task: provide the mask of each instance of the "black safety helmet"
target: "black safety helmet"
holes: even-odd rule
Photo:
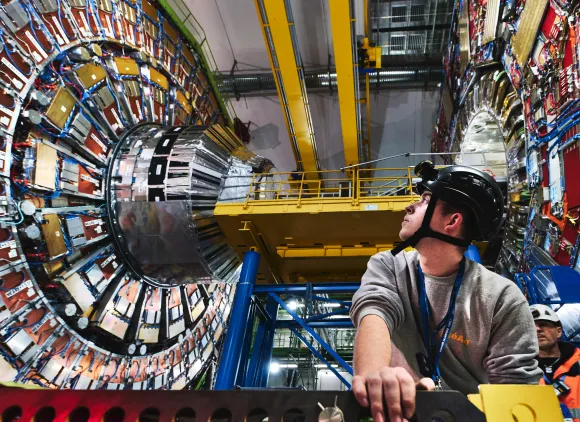
[[[392,252],[394,256],[408,246],[415,246],[419,240],[425,237],[433,237],[458,246],[468,246],[471,240],[490,240],[502,225],[505,210],[503,195],[499,187],[491,175],[471,167],[456,165],[437,170],[431,161],[424,161],[415,166],[415,174],[423,179],[417,183],[417,190],[420,195],[426,190],[431,192],[432,196],[422,224],[419,230],[408,239],[397,246]],[[429,226],[438,198],[458,208],[470,210],[474,221],[470,231],[473,239],[459,239],[432,230]]]

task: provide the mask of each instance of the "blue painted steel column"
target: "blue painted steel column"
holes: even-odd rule
[[[465,257],[480,264],[481,264],[481,260],[480,253],[478,247],[472,244],[470,244],[467,250],[464,255],[465,255]]]
[[[259,365],[256,370],[257,376],[255,387],[267,387],[270,370],[270,364],[273,352],[276,323],[279,306],[277,302],[268,297],[266,308],[268,314],[270,318],[266,325],[266,333],[264,338],[262,352]]]
[[[260,255],[254,251],[249,251],[245,254],[239,282],[237,286],[229,323],[221,357],[215,385],[215,390],[229,390],[233,389],[241,359],[246,329],[248,324],[251,299],[259,265]]]
[[[249,316],[244,337],[244,341],[240,360],[240,364],[238,368],[236,382],[235,380],[236,385],[241,386],[245,386],[245,380],[247,376],[249,356],[250,349],[252,345],[252,341],[254,324],[256,312],[256,306],[252,304],[250,308]]]

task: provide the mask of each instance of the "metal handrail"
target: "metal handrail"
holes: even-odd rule
[[[296,201],[298,206],[305,202],[310,202],[318,200],[355,201],[368,199],[387,198],[391,196],[414,197],[413,191],[414,183],[410,168],[380,168],[376,169],[357,169],[348,173],[338,170],[309,171],[301,172],[282,172],[258,174],[254,174],[245,197],[246,207],[251,203],[270,201]],[[400,191],[405,191],[408,195],[400,195]]]

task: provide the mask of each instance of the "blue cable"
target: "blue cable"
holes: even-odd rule
[[[0,41],[7,56],[12,65],[16,67],[24,76],[30,76],[32,73],[32,69],[27,73],[22,70],[16,63],[12,57],[10,53],[14,53],[17,50],[12,50],[12,52],[10,50],[6,44],[3,37],[3,32],[1,28],[0,29]]]
[[[30,7],[28,4],[21,2],[24,7],[24,9],[28,16],[29,20],[29,24],[32,34],[39,46],[46,53],[51,53],[56,49],[53,47],[47,51],[42,44],[38,38],[36,34],[36,30],[40,30],[45,34],[49,34],[54,44],[60,50],[58,44],[54,38],[50,34],[51,34],[48,30],[43,24],[38,28],[34,28],[33,20],[29,8]],[[35,12],[32,8],[32,12],[39,21],[40,18]],[[48,40],[48,35],[47,38]]]
[[[66,34],[68,38],[76,38],[76,35],[74,34],[71,36],[66,29],[66,28],[63,22],[62,17],[61,0],[57,0],[58,15],[58,19],[62,28],[63,28],[64,33]]]

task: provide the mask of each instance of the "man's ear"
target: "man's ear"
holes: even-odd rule
[[[558,336],[558,340],[561,339],[562,335],[563,335],[563,331],[561,326],[558,326],[557,329]]]
[[[450,234],[455,233],[459,234],[461,230],[462,222],[463,224],[463,216],[459,213],[455,213],[448,215],[446,218],[446,222],[445,231]]]

